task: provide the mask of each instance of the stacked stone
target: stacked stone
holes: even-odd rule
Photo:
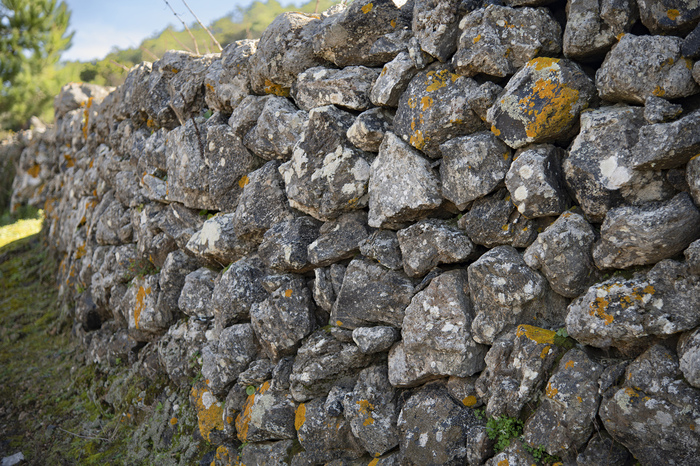
[[[700,447],[700,119],[696,95],[700,93],[700,8],[668,0],[570,0],[567,5],[540,0],[407,2],[357,0],[317,16],[285,12],[268,27],[259,41],[236,41],[217,56],[168,51],[162,59],[133,67],[123,85],[108,94],[89,86],[68,85],[56,100],[56,125],[44,151],[46,162],[33,155],[40,173],[51,242],[62,255],[61,291],[75,307],[76,329],[94,360],[149,358],[179,386],[186,389],[201,370],[203,381],[191,391],[205,437],[233,459],[240,442],[242,464],[507,464],[532,464],[534,449],[576,464],[693,464]],[[521,418],[524,435],[498,453],[477,408],[487,415]]]

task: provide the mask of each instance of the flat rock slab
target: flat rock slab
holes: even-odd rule
[[[350,66],[339,70],[321,67],[310,68],[298,76],[293,92],[294,100],[301,109],[308,111],[314,108],[329,105],[334,105],[352,110],[361,111],[367,110],[371,106],[370,97],[370,92],[375,81],[379,75],[379,70],[360,66]]]

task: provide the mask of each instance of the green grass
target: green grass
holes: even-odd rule
[[[21,218],[18,220],[13,218],[8,215],[3,216],[0,220],[0,248],[1,248],[13,242],[38,233],[41,229],[43,222],[43,212],[34,210],[26,215],[30,218]]]

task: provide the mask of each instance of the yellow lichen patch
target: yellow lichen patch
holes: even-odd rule
[[[291,289],[287,289],[286,291],[285,289],[284,296],[288,298],[292,296],[293,292],[293,290]]]
[[[366,14],[372,11],[373,7],[373,3],[369,3],[361,7],[361,11],[365,14]]]
[[[691,157],[690,161],[697,159],[699,156],[700,158],[700,154],[698,154],[694,155],[693,157]]]
[[[238,439],[242,442],[247,442],[247,438],[248,430],[256,395],[255,393],[248,396],[241,412],[237,417],[235,423],[237,434]]]
[[[551,349],[551,346],[547,345],[542,350],[540,355],[541,359],[545,359],[546,357],[549,353]]]
[[[374,423],[374,419],[370,416],[363,422],[363,426],[367,426],[372,424]]]
[[[581,396],[577,396],[577,400],[579,403],[583,403],[583,400]]]
[[[258,394],[262,395],[268,391],[270,387],[270,381],[265,381],[258,390]]]
[[[550,345],[554,344],[554,338],[556,335],[555,331],[545,329],[529,325],[520,324],[515,335],[519,337],[525,335],[529,339],[537,343]]]
[[[206,88],[212,92],[215,92],[215,88],[209,83],[205,83]]]
[[[361,415],[366,416],[366,418],[363,423],[363,426],[367,426],[373,424],[374,420],[372,417],[372,411],[374,410],[374,406],[367,400],[360,400],[356,402],[360,407],[359,411]]]
[[[509,462],[507,458],[502,460],[497,463],[497,466],[509,466]]]
[[[170,422],[171,425],[175,425],[179,422],[178,421],[177,417],[172,417],[169,422]]]
[[[501,227],[502,231],[505,231],[506,232],[510,230],[510,225],[508,224],[506,224]]]
[[[295,430],[298,430],[297,431],[302,427],[305,422],[305,413],[306,409],[304,403],[301,403],[297,408],[295,411]]]
[[[390,21],[390,24],[392,28],[395,28],[396,26],[396,20],[394,19]]]
[[[653,294],[655,293],[655,289],[652,285],[648,285],[643,289],[644,293],[649,294]]]
[[[139,330],[139,322],[140,316],[142,312],[145,307],[144,301],[146,296],[151,294],[151,288],[149,287],[144,288],[143,286],[140,286],[136,298],[136,306],[134,310],[134,320],[135,328]]]
[[[85,106],[85,109],[83,113],[83,127],[82,129],[85,139],[87,139],[88,128],[89,118],[89,110],[91,106],[93,101],[93,97],[89,97]]]
[[[545,391],[545,395],[549,398],[554,398],[558,392],[558,389],[552,386],[551,381],[547,386]]]
[[[467,407],[471,407],[475,405],[477,403],[477,399],[474,395],[470,395],[468,396],[463,398],[462,401],[463,405]]]
[[[667,16],[670,20],[675,21],[680,15],[680,11],[676,9],[671,9],[667,10]]]
[[[570,369],[570,368],[574,368],[575,364],[576,363],[572,360],[570,360],[565,364],[565,368]]]
[[[492,125],[490,131],[496,136],[500,136],[501,132],[495,125]]]
[[[528,66],[534,66],[535,70],[539,71],[552,66],[559,63],[560,59],[556,58],[543,57],[539,57],[532,60],[528,63]]]
[[[425,96],[421,98],[421,111],[425,111],[430,108],[433,104],[433,100],[430,96]]]
[[[244,175],[243,175],[238,182],[238,184],[240,188],[244,188],[249,182],[250,181],[248,176]]]
[[[690,70],[692,70],[694,64],[693,61],[687,58],[683,58],[684,62],[685,60],[686,67]]]
[[[447,86],[447,81],[449,77],[454,83],[455,79],[451,79],[451,73],[446,69],[436,71],[431,71],[427,73],[427,78],[425,83],[427,92],[433,92],[438,90]]]
[[[421,130],[417,130],[415,134],[410,137],[409,142],[412,146],[420,150],[422,150],[425,146],[429,138],[424,137],[424,136]]]
[[[155,121],[149,118],[146,122],[147,127],[152,128],[154,128],[156,126]]]
[[[343,325],[342,321],[338,320],[336,320],[336,326],[341,327]]]
[[[209,441],[211,432],[215,430],[223,430],[223,408],[221,403],[216,399],[208,388],[204,387],[199,388],[193,387],[191,391],[191,396],[194,401],[195,408],[198,418],[198,426],[202,437]]]
[[[212,462],[210,466],[221,465],[228,465],[241,464],[236,461],[234,464],[235,458],[232,454],[232,452],[229,447],[222,445],[217,448],[215,458]]]
[[[33,178],[37,178],[40,173],[41,168],[39,164],[34,164],[31,168],[27,170],[27,173]]]
[[[590,310],[589,315],[595,315],[605,321],[605,325],[608,325],[612,323],[614,319],[612,315],[607,313],[606,310],[609,305],[609,301],[602,297],[597,297],[590,305]]]
[[[372,460],[368,463],[368,466],[376,466],[378,463],[379,459],[377,458],[376,458]]]
[[[478,35],[473,39],[473,43],[475,44],[481,40],[481,36],[480,34]]]
[[[180,70],[174,67],[171,67],[171,72],[175,74],[177,74],[179,71]]]
[[[73,158],[69,155],[67,154],[63,156],[66,161],[66,164],[68,168],[73,167],[75,163]]]
[[[76,249],[75,258],[78,259],[82,258],[86,253],[86,247],[85,245],[81,245]]]
[[[660,86],[658,84],[652,92],[652,94],[658,97],[663,97],[665,94],[665,90]]]
[[[226,416],[226,419],[225,420],[227,424],[231,424],[235,421],[234,420],[231,416]]]
[[[627,387],[626,389],[625,387],[625,392],[629,398],[638,397],[639,397],[639,395],[633,388]]]
[[[507,150],[505,153],[504,151],[503,157],[506,162],[509,159],[510,155],[510,154]]]
[[[531,138],[547,136],[551,133],[556,133],[572,122],[576,115],[571,113],[571,107],[579,99],[579,91],[554,81],[550,78],[546,79],[542,78],[536,81],[531,91],[517,103],[529,115],[533,117],[525,126],[526,135]]]
[[[417,98],[413,97],[411,97],[407,100],[407,104],[409,108],[414,109],[417,107],[418,103],[418,102]]]
[[[276,95],[282,97],[289,97],[290,93],[290,88],[287,88],[273,82],[268,79],[266,79],[264,83],[264,87],[263,89],[266,94],[271,94]]]

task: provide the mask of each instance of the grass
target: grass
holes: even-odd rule
[[[21,218],[17,220],[5,214],[0,220],[0,248],[1,248],[13,242],[38,233],[41,229],[43,222],[43,211],[34,211],[26,213],[27,218]]]

